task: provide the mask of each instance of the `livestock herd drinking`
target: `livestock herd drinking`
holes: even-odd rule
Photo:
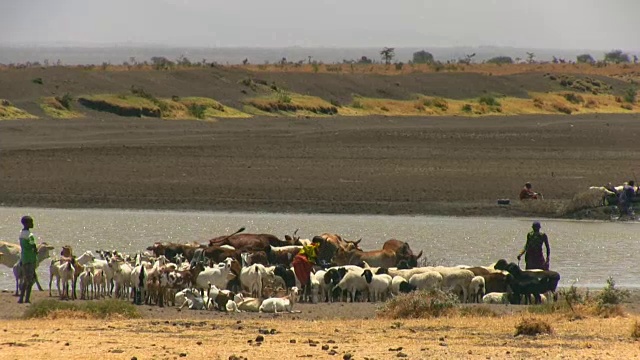
[[[291,261],[304,245],[310,244],[312,240],[287,235],[284,240],[269,234],[247,234],[241,229],[234,234],[213,238],[206,244],[156,243],[130,257],[116,251],[86,251],[77,256],[73,255],[70,247],[63,247],[60,257],[53,258],[50,263],[49,295],[55,278],[59,296],[63,299],[77,299],[76,288],[79,284],[81,300],[108,297],[132,300],[135,304],[179,305],[181,309],[187,306],[191,309],[217,309],[223,311],[258,311],[271,312],[292,311],[295,302],[374,301],[385,301],[391,296],[418,290],[452,292],[463,302],[508,303],[515,304],[546,301],[545,293],[554,294],[561,275],[554,271],[521,270],[518,265],[502,259],[489,266],[417,266],[422,253],[414,254],[408,243],[394,239],[386,241],[381,250],[363,251],[359,246],[361,240],[350,241],[336,234],[326,233],[312,238],[318,244],[316,265],[309,285],[302,287],[291,265]],[[0,242],[3,264],[14,269],[17,293],[18,275],[19,245]],[[48,257],[53,247],[43,243],[38,246],[38,264]]]

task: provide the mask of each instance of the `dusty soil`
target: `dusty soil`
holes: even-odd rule
[[[180,121],[123,118],[97,113],[84,120],[25,120],[0,122],[0,204],[9,206],[149,208],[154,209],[194,209],[248,211],[518,216],[532,213],[553,216],[554,201],[567,201],[592,185],[623,182],[640,173],[638,138],[640,134],[640,115],[537,116],[467,118],[389,118],[385,117],[301,119],[258,118],[212,122]],[[514,199],[525,181],[532,181],[535,190],[544,193],[545,202],[525,205]],[[512,206],[497,206],[496,199],[512,198]]]
[[[270,314],[231,314],[201,311],[178,311],[174,308],[158,308],[140,307],[144,319],[136,320],[111,319],[107,320],[86,319],[79,315],[62,314],[60,318],[36,320],[19,320],[14,316],[30,305],[18,305],[10,294],[1,294],[0,352],[3,359],[35,359],[48,358],[52,352],[75,358],[153,359],[198,358],[228,359],[233,355],[254,359],[295,359],[300,357],[322,359],[344,358],[347,353],[354,359],[388,359],[406,356],[415,359],[450,359],[522,358],[609,359],[631,358],[638,355],[639,345],[631,336],[633,326],[638,319],[637,312],[631,311],[624,316],[605,319],[593,316],[573,321],[563,314],[533,315],[523,312],[524,306],[492,306],[499,315],[495,317],[465,317],[455,316],[435,319],[393,320],[375,317],[375,306],[371,304],[341,304],[295,305],[301,313],[276,315]],[[554,333],[547,335],[514,337],[515,327],[524,318],[539,318],[551,325]],[[262,330],[273,330],[274,334],[263,334],[264,341],[258,346],[256,340]],[[48,297],[43,293],[36,293],[37,298]]]

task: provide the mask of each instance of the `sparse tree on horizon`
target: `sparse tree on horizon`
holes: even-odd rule
[[[496,56],[486,61],[487,63],[498,64],[498,65],[505,64],[513,64],[513,60],[511,57],[507,56]]]
[[[391,48],[385,47],[380,52],[380,54],[382,58],[386,65],[390,65],[392,61],[395,56],[395,48]]]
[[[576,57],[576,61],[579,63],[586,63],[593,64],[596,62],[594,58],[589,54],[581,54]]]
[[[605,53],[604,61],[610,63],[626,63],[630,62],[630,59],[628,54],[623,52],[624,51],[617,49],[619,50],[613,50],[607,53]]]
[[[432,54],[431,53],[424,50],[423,50],[413,53],[413,63],[418,64],[432,63],[434,62],[434,58]]]
[[[527,52],[527,63],[531,64],[535,62],[534,60],[535,58],[535,53],[531,52]]]

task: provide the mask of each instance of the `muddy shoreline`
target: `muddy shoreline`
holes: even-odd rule
[[[640,117],[635,115],[556,116],[413,118],[370,117],[366,118],[261,118],[208,122],[121,118],[96,112],[82,120],[25,120],[0,122],[0,202],[1,206],[76,208],[117,208],[299,213],[378,214],[419,214],[465,216],[526,216],[559,217],[557,210],[591,185],[623,182],[638,172]],[[527,180],[545,196],[544,203],[528,204],[516,200],[519,190]],[[511,199],[511,206],[498,206],[497,199]]]

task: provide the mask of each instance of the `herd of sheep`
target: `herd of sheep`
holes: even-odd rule
[[[75,299],[79,289],[79,299],[94,299],[108,297],[128,299],[137,304],[172,305],[192,309],[215,309],[223,311],[292,312],[295,302],[385,301],[391,297],[418,290],[427,291],[436,290],[454,293],[463,302],[508,303],[515,304],[546,301],[545,293],[554,294],[560,277],[556,271],[522,270],[516,264],[501,260],[492,265],[471,267],[418,266],[417,262],[422,253],[415,255],[407,243],[393,239],[386,242],[381,250],[365,251],[359,248],[360,241],[349,241],[338,235],[326,233],[312,238],[318,245],[318,259],[309,285],[303,286],[299,281],[291,264],[292,259],[309,240],[287,235],[283,241],[270,234],[234,234],[211,239],[208,244],[155,243],[145,251],[128,256],[116,251],[86,251],[74,255],[69,247],[64,247],[61,256],[51,259],[49,266],[49,294],[55,279],[59,297],[66,299]],[[17,264],[19,257],[19,246],[1,242],[2,264],[13,267],[18,291]],[[40,243],[38,250],[38,262],[47,259],[53,247]]]

